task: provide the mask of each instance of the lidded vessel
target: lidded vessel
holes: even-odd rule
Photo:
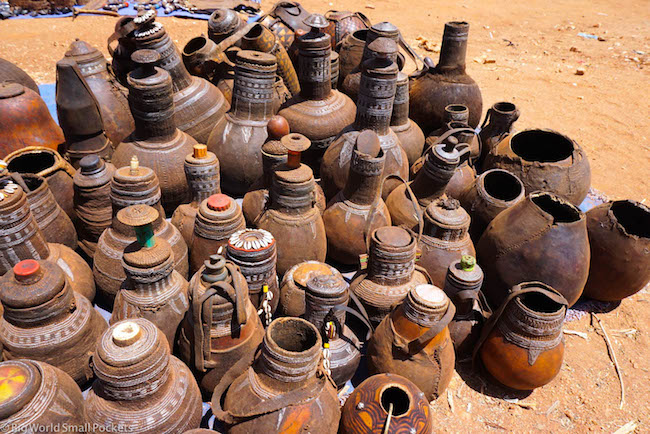
[[[47,363],[62,370],[81,386],[93,378],[90,360],[95,349],[95,343],[107,327],[106,322],[86,298],[76,293],[71,289],[69,281],[59,266],[44,260],[27,259],[19,262],[12,270],[0,278],[3,316],[0,322],[0,338],[3,344],[3,358],[8,359],[29,359]]]
[[[215,387],[236,363],[243,365],[233,375],[238,375],[251,365],[256,351],[263,337],[264,329],[255,309],[249,298],[246,280],[237,266],[220,255],[215,254],[205,261],[204,266],[191,278],[189,291],[190,307],[181,325],[178,344],[179,352],[183,361],[193,369],[204,394],[211,395]],[[228,381],[233,382],[233,376]]]
[[[184,170],[191,194],[191,200],[189,204],[181,204],[174,212],[171,219],[171,223],[179,229],[187,245],[191,245],[194,229],[194,223],[199,206],[202,201],[210,196],[221,192],[220,183],[220,172],[219,161],[213,153],[207,151],[207,147],[202,144],[197,144],[193,146],[193,152],[187,155],[184,162]]]
[[[323,219],[327,235],[328,251],[330,257],[338,262],[345,264],[358,264],[359,255],[366,253],[366,241],[372,231],[377,228],[391,225],[391,219],[389,211],[381,197],[385,156],[380,144],[377,134],[370,130],[365,130],[358,135],[352,153],[348,178],[344,188],[329,203],[327,208],[323,214]]]
[[[473,162],[478,158],[482,148],[476,130],[469,125],[470,112],[466,105],[457,103],[447,105],[444,109],[443,123],[441,127],[436,129],[429,134],[426,139],[426,145],[431,146],[440,141],[440,137],[450,130],[457,129],[463,129],[458,131],[454,132],[454,137],[458,138],[459,143],[467,143],[470,148],[471,161]]]
[[[111,324],[130,318],[145,318],[157,326],[165,335],[172,351],[180,323],[188,309],[188,281],[174,269],[173,252],[168,242],[155,237],[152,225],[159,217],[158,210],[146,205],[133,205],[119,211],[117,217],[121,224],[132,229],[136,235],[136,241],[125,248],[122,258],[122,265],[127,277],[116,296],[110,321]]]
[[[411,289],[403,303],[384,318],[375,331],[368,344],[367,355],[370,374],[379,373],[399,374],[416,384],[429,400],[435,400],[443,393],[450,381],[454,370],[455,360],[454,348],[448,328],[456,310],[453,304],[441,289],[433,285],[423,284]]]
[[[354,102],[347,96],[336,90],[332,90],[331,81],[331,47],[330,36],[322,31],[328,24],[327,20],[319,14],[312,14],[303,22],[311,27],[310,31],[298,37],[299,45],[298,66],[300,85],[300,93],[285,103],[279,114],[288,120],[292,132],[303,134],[311,141],[311,147],[304,153],[303,162],[312,168],[317,176],[320,169],[320,165],[323,154],[340,132],[354,121],[356,109]]]
[[[118,168],[127,165],[133,156],[137,156],[141,164],[152,169],[158,176],[162,196],[161,201],[166,213],[170,216],[178,206],[188,200],[190,191],[183,167],[186,156],[197,142],[193,138],[176,127],[172,89],[172,81],[169,74],[164,69],[154,66],[160,59],[160,55],[155,50],[139,50],[133,54],[132,59],[139,67],[130,73],[127,79],[129,86],[129,102],[136,124],[134,132],[123,142],[119,144],[113,156],[113,162]]]
[[[302,317],[305,313],[305,291],[309,280],[315,276],[326,275],[340,275],[339,271],[330,265],[316,261],[305,261],[292,267],[285,273],[280,286],[280,302],[278,307],[279,311],[282,316]]]
[[[201,419],[201,396],[199,388],[189,368],[182,362],[170,354],[170,347],[163,333],[152,323],[145,319],[137,318],[121,321],[112,325],[103,335],[98,342],[93,361],[93,366],[97,379],[89,391],[85,401],[83,414],[88,423],[97,425],[103,429],[109,429],[118,425],[131,432],[144,433],[178,433],[190,429],[199,427]]]

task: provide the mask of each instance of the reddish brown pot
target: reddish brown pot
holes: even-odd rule
[[[3,317],[0,323],[0,337],[3,343],[3,356],[4,360],[17,359],[30,359],[48,363],[66,373],[82,387],[94,376],[89,362],[94,351],[95,343],[107,327],[106,322],[86,298],[77,294],[71,289],[69,281],[59,266],[43,260],[37,261],[29,259],[19,262],[13,270],[3,276],[0,280],[3,290],[0,297],[3,308]]]
[[[469,188],[476,179],[476,172],[473,167],[469,165],[467,161],[463,161],[456,169],[445,190],[446,195],[451,198],[460,199],[464,191]]]
[[[587,212],[587,227],[591,252],[591,262],[588,279],[584,291],[584,295],[601,301],[617,301],[630,296],[644,288],[650,280],[650,209],[644,204],[630,200],[614,201],[598,206]]]
[[[36,83],[26,72],[16,65],[7,60],[0,58],[0,82],[11,82],[20,84],[32,90],[40,95],[40,92]]]
[[[348,34],[340,43],[338,48],[339,58],[339,87],[351,72],[360,65],[368,32],[368,29],[360,29]]]
[[[307,286],[307,282],[313,277],[321,275],[340,275],[340,272],[333,267],[324,263],[316,261],[306,261],[290,268],[284,275],[280,289],[280,298],[279,311],[282,316],[302,317],[305,313],[305,291]]]
[[[551,130],[534,129],[521,131],[507,136],[490,151],[486,158],[482,169],[486,170],[495,168],[507,170],[519,178],[523,183],[528,194],[538,191],[546,191],[554,193],[566,199],[576,206],[580,205],[586,196],[590,187],[591,179],[590,165],[585,152],[576,142],[566,136]]]
[[[585,215],[576,207],[553,193],[538,192],[529,195],[523,200],[500,213],[490,224],[477,245],[478,259],[485,273],[484,291],[492,307],[498,307],[506,297],[508,289],[523,281],[536,280],[551,286],[566,298],[570,307],[578,300],[586,283],[589,271],[590,254]]]
[[[369,22],[368,18],[360,12],[330,10],[324,15],[329,23],[327,27],[323,30],[331,37],[331,46],[332,50],[336,49],[339,44],[350,34],[355,32],[355,31],[368,28]]]
[[[432,146],[448,131],[461,128],[466,129],[457,132],[453,136],[457,139],[459,143],[467,143],[470,148],[470,155],[472,163],[479,157],[481,150],[481,145],[480,140],[474,129],[469,124],[469,119],[470,113],[468,107],[462,104],[450,104],[444,108],[444,122],[442,126],[429,134],[426,139],[426,146]]]
[[[513,132],[513,124],[518,120],[520,113],[515,104],[508,102],[497,102],[488,110],[479,134],[482,146],[481,151],[481,155],[476,165],[480,168],[482,167],[485,159],[495,146],[502,140],[504,136]]]

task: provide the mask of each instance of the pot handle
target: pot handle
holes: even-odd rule
[[[450,300],[446,311],[442,318],[434,326],[430,328],[423,334],[417,338],[410,341],[404,339],[394,340],[393,343],[397,348],[407,354],[415,354],[421,351],[429,342],[446,328],[453,319],[456,312],[455,306]],[[391,315],[388,318],[392,331],[395,336],[399,336],[394,329]]]

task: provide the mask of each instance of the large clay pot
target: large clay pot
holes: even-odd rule
[[[48,363],[66,373],[81,386],[93,378],[90,362],[96,342],[107,327],[106,322],[86,298],[76,293],[71,289],[69,281],[60,267],[47,261],[30,259],[19,262],[13,269],[0,279],[3,290],[0,294],[4,314],[0,322],[0,338],[3,343],[3,356],[4,360],[15,359],[30,359]]]
[[[355,32],[355,31],[368,28],[370,23],[367,17],[360,12],[341,11],[335,10],[330,10],[324,15],[328,22],[328,26],[324,30],[330,37],[332,50],[336,49],[339,44],[350,34]]]
[[[135,205],[119,210],[117,217],[119,222],[135,231],[137,241],[126,247],[121,262],[127,277],[116,296],[112,311],[111,324],[130,318],[145,318],[157,326],[165,335],[172,351],[180,323],[188,309],[188,282],[174,268],[174,259],[171,247],[164,239],[155,239],[152,224],[160,217],[157,210],[146,205]]]
[[[469,23],[452,21],[445,24],[438,66],[434,66],[430,59],[425,59],[425,68],[418,74],[411,76],[410,97],[410,109],[411,117],[423,130],[427,134],[442,126],[444,122],[444,109],[450,104],[463,104],[469,108],[469,125],[475,128],[479,124],[482,111],[482,98],[480,90],[476,83],[466,72],[466,55],[469,27]]]
[[[245,362],[238,362],[215,389],[210,406],[217,419],[225,423],[230,434],[258,432],[292,432],[299,430],[315,434],[333,434],[337,432],[340,413],[336,390],[329,375],[321,371],[322,341],[316,327],[305,320],[296,318],[281,318],[273,321],[266,331],[259,356],[251,368]]]
[[[431,408],[425,395],[414,383],[399,375],[389,374],[379,374],[369,378],[356,387],[343,406],[339,434],[368,434],[429,433],[434,430],[434,422]],[[390,424],[386,427],[387,421],[390,416]]]
[[[46,363],[29,360],[17,360],[0,363],[0,375],[10,385],[6,390],[0,411],[0,430],[7,432],[27,432],[31,430],[45,429],[55,426],[65,426],[69,429],[81,432],[87,427],[83,414],[83,397],[79,388],[70,376],[61,370]]]
[[[327,237],[329,257],[340,263],[352,265],[358,263],[359,255],[366,253],[367,246],[366,241],[372,231],[380,227],[391,225],[391,217],[389,211],[381,197],[382,178],[385,160],[385,156],[380,146],[378,137],[374,132],[367,130],[358,135],[351,159],[350,166],[350,173],[344,189],[331,200],[323,216]]]
[[[7,60],[0,58],[0,82],[11,82],[20,84],[30,89],[40,95],[40,92],[38,86],[35,82],[26,72],[16,65]]]
[[[554,193],[564,198],[576,206],[580,205],[586,196],[591,184],[591,175],[590,166],[585,151],[574,141],[566,136],[551,130],[533,129],[518,132],[507,136],[493,148],[484,161],[483,170],[496,168],[507,170],[519,178],[523,183],[528,194],[538,191],[546,191]]]
[[[311,141],[311,148],[304,153],[304,163],[310,166],[317,178],[323,154],[340,132],[354,121],[356,106],[349,97],[331,88],[331,64],[330,55],[331,49],[330,36],[321,31],[328,23],[322,15],[313,14],[305,22],[312,27],[311,31],[298,38],[299,49],[298,58],[300,86],[300,93],[285,103],[279,115],[284,117],[288,122],[292,132],[303,134]]]
[[[284,275],[280,288],[280,301],[278,309],[282,316],[302,317],[305,313],[306,308],[305,303],[305,291],[309,280],[315,276],[324,275],[340,275],[340,272],[333,267],[324,263],[316,261],[306,261],[290,268]]]
[[[539,281],[551,286],[566,298],[570,307],[578,300],[586,283],[589,271],[590,253],[585,214],[576,207],[553,193],[539,192],[531,194],[513,206],[501,212],[490,224],[477,245],[478,259],[485,273],[484,292],[493,309],[500,306],[507,295],[508,289],[524,281]]]
[[[368,29],[360,29],[348,34],[340,43],[338,47],[339,57],[339,79],[338,83],[340,87],[348,75],[361,64],[363,53],[368,32]]]
[[[428,401],[435,400],[442,394],[450,382],[454,369],[455,360],[454,349],[448,327],[455,313],[454,305],[440,288],[432,285],[419,285],[410,290],[405,301],[380,323],[369,342],[367,352],[368,367],[371,374],[382,373],[398,374],[412,381],[426,396]]]
[[[481,168],[486,157],[498,143],[502,140],[504,136],[513,132],[513,124],[518,120],[520,113],[515,104],[508,102],[497,102],[488,110],[479,134],[482,146],[481,150],[481,154],[477,163],[477,167]]]
[[[234,364],[244,360],[245,368],[251,365],[256,351],[263,337],[264,330],[256,311],[249,299],[246,280],[233,263],[218,255],[212,255],[190,281],[190,307],[182,323],[179,335],[178,345],[180,356],[194,371],[204,394],[210,397],[215,387]]]
[[[169,345],[164,335],[153,323],[141,318],[123,320],[111,326],[98,341],[93,361],[93,367],[97,377],[85,400],[83,415],[88,422],[107,430],[118,425],[131,432],[142,433],[180,433],[186,430],[199,427],[201,419],[201,396],[199,388],[189,368],[182,362],[170,354]]]
[[[477,243],[490,222],[502,211],[513,206],[525,198],[525,190],[521,181],[514,175],[506,170],[492,169],[481,174],[460,196],[459,200],[464,209],[471,215],[471,221],[469,233],[473,241]]]
[[[540,282],[524,282],[511,288],[508,296],[486,324],[474,353],[474,358],[479,357],[488,373],[496,380],[507,387],[518,390],[531,390],[549,383],[559,372],[562,366],[565,344],[562,330],[567,308],[567,301],[559,293],[549,286]]]
[[[65,140],[62,130],[54,121],[41,97],[35,92],[18,83],[9,82],[0,84],[0,121],[3,127],[0,132],[0,139],[2,143],[0,147],[0,157],[4,158],[9,154],[28,146],[36,146],[56,150]]]
[[[417,159],[420,158],[424,150],[425,142],[425,137],[421,128],[413,121],[409,117],[409,83],[408,76],[402,72],[399,72],[396,84],[396,91],[390,125],[391,129],[394,131],[407,155],[409,163],[409,167],[414,164]]]
[[[588,297],[604,301],[618,301],[630,296],[644,288],[650,281],[650,209],[644,204],[630,200],[609,202],[598,206],[587,212],[587,227],[591,252],[589,275],[583,294]]]
[[[260,23],[267,27],[274,32],[285,49],[289,49],[293,42],[295,37],[295,33],[299,30],[308,31],[310,27],[303,23],[305,19],[311,15],[297,2],[285,1],[281,0],[274,4],[271,10],[260,19]]]

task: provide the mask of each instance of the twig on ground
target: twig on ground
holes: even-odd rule
[[[564,333],[569,335],[573,335],[578,336],[586,340],[588,340],[588,336],[587,333],[573,330],[564,329],[563,332]]]
[[[595,313],[591,312],[592,317],[597,321],[602,331],[607,345],[608,351],[610,358],[614,364],[617,375],[619,379],[621,391],[621,396],[619,408],[622,409],[625,402],[625,391],[622,373],[622,371],[617,361],[612,344],[606,331],[601,320],[597,317]]]
[[[455,407],[453,397],[451,390],[447,389],[447,397],[449,406],[452,413],[453,415],[455,412]]]
[[[638,425],[638,422],[633,420],[627,423],[620,428],[616,431],[615,430],[614,434],[627,434],[631,433],[635,431]]]

